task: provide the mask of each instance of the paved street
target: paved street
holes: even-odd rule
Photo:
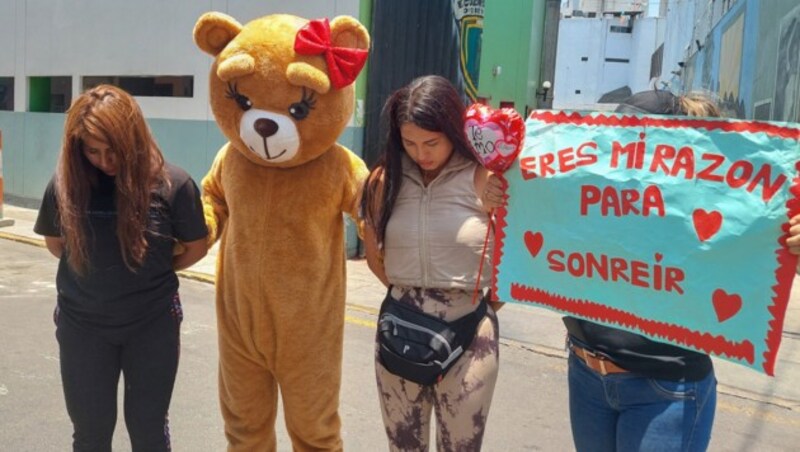
[[[0,451],[60,451],[69,449],[70,426],[63,404],[52,316],[55,296],[54,277],[56,261],[31,238],[32,211],[5,206],[5,217],[15,219],[15,226],[0,228],[0,409]],[[572,450],[567,408],[566,365],[562,348],[563,330],[556,313],[508,304],[500,313],[502,342],[500,375],[487,430],[484,451]],[[795,450],[800,434],[800,342],[797,325],[797,293],[793,293],[793,302],[779,358],[776,378],[767,378],[740,366],[716,361],[720,383],[720,395],[711,451],[764,451]],[[182,331],[181,361],[171,411],[171,427],[175,451],[221,451],[225,446],[216,394],[216,328],[214,316],[213,285],[202,281],[213,271],[213,257],[199,264],[180,282],[185,315]],[[372,358],[375,312],[383,292],[362,261],[348,261],[348,300],[341,412],[346,451],[386,450],[373,374]],[[121,413],[113,448],[120,451],[130,450]],[[291,449],[279,417],[279,450]]]

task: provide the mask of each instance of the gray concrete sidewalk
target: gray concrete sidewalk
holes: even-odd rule
[[[776,378],[769,377],[734,363],[714,358],[720,393],[770,403],[800,412],[800,386],[795,383],[800,377],[800,284],[794,284],[784,323],[784,333],[776,367]],[[548,310],[512,304],[507,304],[499,313],[501,337],[506,343],[513,343],[529,350],[534,354],[562,357],[567,357],[563,348],[564,330],[559,315]],[[348,322],[374,325],[376,315],[385,290],[379,281],[372,275],[363,259],[352,259],[347,262],[348,279],[347,284]],[[0,227],[0,238],[21,241],[41,246],[43,240],[32,231],[37,211],[5,204],[3,210],[4,218],[14,220],[13,225]],[[210,283],[214,280],[217,246],[215,245],[206,257],[186,271],[181,272],[181,276]]]

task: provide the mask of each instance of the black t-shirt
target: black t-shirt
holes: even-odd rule
[[[149,214],[150,219],[147,233],[148,247],[143,264],[132,271],[124,264],[116,232],[117,220],[114,179],[99,172],[99,184],[92,189],[88,211],[87,240],[89,267],[86,275],[80,277],[68,266],[65,252],[60,259],[56,281],[60,313],[88,328],[102,330],[137,327],[168,310],[179,285],[172,263],[175,240],[186,242],[202,239],[207,235],[199,189],[187,173],[178,167],[167,164],[166,170],[170,186],[154,189]],[[34,229],[39,235],[61,237],[55,183],[52,179],[46,189]]]
[[[616,364],[627,370],[650,378],[677,381],[697,381],[705,378],[712,369],[712,363],[708,355],[671,345],[653,341],[641,335],[579,319],[567,317],[565,321],[571,340],[581,347],[603,354]]]

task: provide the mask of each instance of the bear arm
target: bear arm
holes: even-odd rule
[[[348,166],[346,170],[347,176],[344,185],[344,192],[342,198],[341,211],[351,216],[354,220],[358,221],[359,217],[358,213],[360,201],[360,194],[367,177],[369,173],[363,160],[347,148],[342,147],[347,157],[346,161]]]
[[[226,222],[229,214],[221,179],[222,173],[222,162],[224,158],[226,148],[222,148],[218,153],[208,173],[202,180],[202,199],[204,215],[208,231],[208,246],[210,247],[218,240]]]

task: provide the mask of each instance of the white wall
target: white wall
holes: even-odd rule
[[[605,21],[601,19],[572,18],[559,21],[558,50],[556,58],[555,79],[553,83],[553,109],[577,109],[594,104],[598,97],[597,79],[601,77],[603,66],[603,55],[605,55]],[[583,57],[587,57],[587,61],[582,61]]]
[[[613,33],[608,30],[610,26],[628,26],[628,21],[620,22],[619,19],[604,20],[606,45],[605,46],[605,61],[603,61],[603,72],[597,88],[597,97],[590,100],[594,103],[602,94],[628,85],[629,74],[634,66],[631,60],[633,45],[631,33]],[[627,63],[607,61],[610,59],[620,59],[629,60]],[[595,40],[600,37],[594,37]]]
[[[220,11],[231,15],[243,23],[263,15],[274,13],[291,13],[310,18],[327,17],[343,14],[358,16],[359,0],[308,0],[291,2],[273,0],[0,0],[0,42],[13,44],[0,46],[0,75],[15,75],[15,110],[24,111],[27,106],[27,76],[73,76],[73,97],[80,92],[82,75],[143,75],[194,75],[194,98],[137,97],[147,117],[211,120],[207,96],[208,74],[212,59],[195,46],[192,39],[193,26],[200,15],[208,11]]]
[[[697,50],[692,37],[695,30],[695,23],[699,26],[707,25],[710,19],[700,20],[711,11],[705,6],[700,6],[696,10],[694,1],[683,1],[679,2],[669,2],[665,24],[664,49],[662,72],[662,80],[672,83],[671,88],[680,92],[685,88],[681,86],[680,78],[671,72],[682,70],[677,62],[684,61]],[[704,36],[711,30],[706,27]],[[702,37],[701,42],[706,40]]]
[[[617,18],[606,19],[590,18],[578,18],[562,19],[559,24],[558,50],[554,86],[554,96],[553,109],[581,109],[600,110],[613,108],[614,104],[597,104],[597,100],[605,93],[627,86],[635,93],[649,88],[651,56],[663,40],[663,19],[649,17],[633,21],[633,33],[613,33],[609,31],[611,26],[624,26],[628,24]],[[627,63],[607,61],[607,59],[629,60]],[[582,61],[581,57],[588,57],[588,61]]]
[[[0,54],[5,53],[6,49],[12,53],[4,58],[0,58],[0,77],[14,76],[15,66],[15,62],[13,57],[13,53],[16,45],[15,40],[15,28],[16,10],[17,2],[13,0],[0,0]]]
[[[652,58],[653,54],[664,41],[665,31],[665,20],[660,18],[652,17],[638,19],[634,22],[632,39],[630,75],[628,79],[628,85],[634,93],[654,88],[652,87],[650,77],[650,71]]]

